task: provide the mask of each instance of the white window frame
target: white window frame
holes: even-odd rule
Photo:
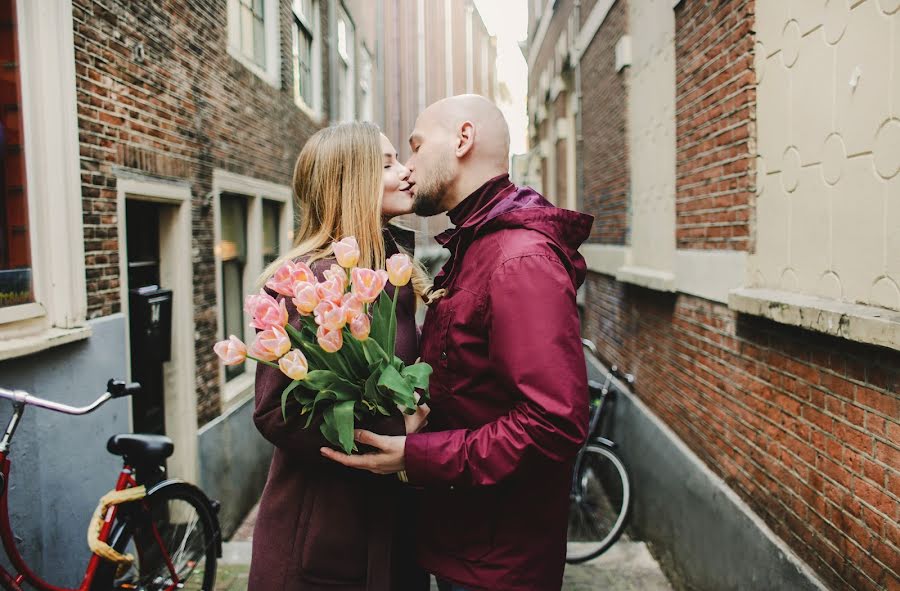
[[[263,270],[262,258],[263,222],[263,199],[283,203],[280,221],[280,252],[285,252],[290,248],[294,223],[291,187],[217,169],[213,173],[214,219],[214,244],[218,245],[221,240],[221,197],[223,193],[245,196],[248,200],[247,215],[247,263],[244,270],[243,281],[247,296]],[[247,360],[245,373],[226,382],[224,364],[219,363],[219,382],[223,405],[227,406],[241,402],[252,392],[255,376],[255,362]],[[222,284],[222,258],[216,253],[215,266],[217,320],[217,340],[225,340]],[[253,328],[248,328],[245,336],[249,346],[252,341]],[[250,317],[244,311],[244,326],[249,327]]]
[[[13,358],[89,337],[92,331],[86,321],[85,263],[83,246],[82,205],[72,9],[71,0],[58,0],[54,2],[17,2],[18,37],[31,260],[35,303],[0,308],[0,359]]]
[[[240,45],[240,0],[228,0],[228,42],[227,49],[228,53],[256,75],[274,88],[280,88],[281,84],[280,70],[281,66],[280,30],[279,25],[279,8],[280,2],[276,0],[264,0],[264,25],[266,60],[266,68],[262,67],[255,62],[252,56],[247,56],[243,51]]]
[[[291,83],[291,90],[296,105],[314,119],[320,122],[323,116],[322,103],[322,86],[321,41],[322,37],[321,28],[320,5],[319,0],[312,0],[312,15],[308,17],[297,12],[292,2],[292,17],[291,28],[293,45],[293,34],[298,21],[309,31],[312,36],[311,64],[312,104],[307,104],[305,100],[294,92],[293,79]],[[296,65],[291,54],[291,65],[293,70]]]

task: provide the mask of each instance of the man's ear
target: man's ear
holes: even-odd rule
[[[464,121],[460,126],[458,131],[457,146],[454,154],[459,158],[463,157],[473,149],[475,138],[475,127],[473,123],[469,121]]]

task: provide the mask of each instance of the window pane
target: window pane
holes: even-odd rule
[[[266,66],[265,33],[265,24],[263,18],[254,16],[254,49],[253,58],[255,62],[265,69]]]
[[[281,204],[277,202],[268,200],[263,200],[263,266],[266,266],[278,258],[280,249],[279,246]]]
[[[300,98],[309,106],[313,106],[312,99],[311,63],[312,55],[312,39],[305,30],[299,23],[295,22],[293,34],[294,34],[293,62],[294,76],[294,88],[295,98]]]
[[[253,23],[254,21],[251,8],[242,5],[241,10],[240,24],[241,36],[241,49],[243,54],[249,57],[253,57]]]
[[[31,264],[23,138],[20,105],[20,75],[18,62],[15,11],[14,2],[0,2],[0,26],[4,32],[0,37],[0,60],[4,67],[0,69],[0,307],[18,305],[34,301]]]
[[[247,216],[247,199],[242,196],[223,194],[220,201],[221,207],[221,241],[216,248],[222,261],[223,334],[226,338],[233,334],[244,341],[243,302],[245,291],[243,278],[247,252],[246,220]],[[226,381],[244,372],[246,366],[242,365],[226,366]]]

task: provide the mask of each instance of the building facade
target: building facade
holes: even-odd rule
[[[884,1],[811,3],[775,1],[531,0],[528,47],[531,162],[545,194],[559,205],[591,213],[596,221],[584,253],[590,271],[583,293],[583,332],[598,344],[603,360],[637,376],[632,393],[621,402],[615,434],[636,477],[635,533],[647,539],[672,576],[698,589],[777,588],[891,589],[900,586],[900,253],[900,118],[899,5]]]
[[[0,0],[0,25],[3,185],[0,207],[0,384],[71,404],[85,404],[101,394],[109,377],[135,379],[146,387],[139,399],[113,401],[93,415],[77,418],[27,411],[12,452],[37,475],[9,483],[13,522],[27,560],[57,583],[76,584],[84,566],[84,529],[98,498],[113,486],[118,462],[103,449],[110,434],[131,431],[166,433],[177,447],[167,466],[170,474],[200,484],[209,495],[223,501],[220,518],[227,536],[257,499],[267,472],[271,449],[252,426],[253,365],[224,368],[212,351],[212,344],[230,334],[251,338],[242,296],[255,290],[261,269],[290,245],[296,220],[290,184],[294,161],[309,135],[332,122],[363,120],[380,124],[405,158],[412,124],[425,103],[455,92],[480,92],[493,98],[495,47],[471,0],[247,0],[142,2],[131,0]]]

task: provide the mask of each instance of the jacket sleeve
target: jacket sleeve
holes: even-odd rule
[[[496,484],[542,463],[571,461],[586,438],[588,418],[587,379],[573,281],[558,258],[552,255],[531,255],[509,260],[498,268],[489,281],[485,315],[488,328],[490,362],[498,382],[515,393],[518,400],[507,414],[476,429],[412,434],[407,437],[405,452],[407,473],[411,484],[424,485],[486,486]]]

